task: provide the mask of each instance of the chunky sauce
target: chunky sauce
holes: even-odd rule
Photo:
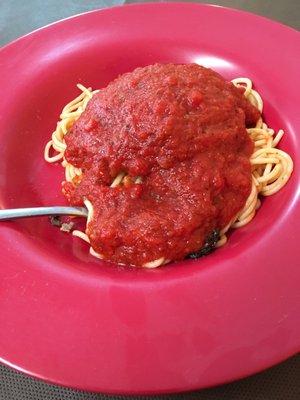
[[[163,257],[172,260],[180,260],[190,253],[199,250],[213,230],[225,227],[243,207],[251,190],[251,171],[249,158],[253,151],[253,144],[246,131],[246,127],[254,126],[260,114],[244,97],[243,93],[212,70],[193,64],[184,65],[156,64],[122,75],[93,97],[86,109],[66,136],[67,149],[65,155],[69,162],[83,170],[83,177],[76,187],[69,183],[64,184],[63,191],[72,204],[80,205],[86,197],[94,206],[94,215],[87,229],[92,247],[107,259],[120,263],[138,265]],[[111,189],[110,185],[119,172],[124,172],[126,176],[121,185]],[[141,177],[143,183],[136,183],[136,177]]]

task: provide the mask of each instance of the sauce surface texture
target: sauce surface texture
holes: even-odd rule
[[[82,180],[75,186],[64,182],[63,192],[73,205],[83,204],[83,199],[91,200],[94,210],[93,217],[86,228],[92,247],[107,259],[119,263],[140,265],[163,257],[170,260],[179,260],[201,248],[213,230],[224,228],[244,206],[251,189],[251,169],[249,159],[253,151],[253,143],[246,131],[246,127],[254,126],[260,115],[257,109],[248,102],[242,92],[215,72],[195,64],[180,65],[168,64],[156,64],[122,75],[92,97],[85,110],[65,137],[67,148],[65,155],[67,161],[83,171]],[[121,184],[113,188],[109,187],[120,171],[126,174]]]

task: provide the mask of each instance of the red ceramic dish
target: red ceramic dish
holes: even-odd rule
[[[208,257],[195,261],[186,261],[154,270],[144,270],[116,267],[96,260],[89,256],[84,243],[54,229],[45,218],[1,224],[0,313],[0,358],[3,362],[29,374],[54,382],[83,389],[119,393],[150,393],[188,390],[218,384],[253,373],[282,360],[300,350],[300,261],[299,256],[300,130],[298,76],[300,38],[296,31],[266,19],[242,12],[211,6],[178,3],[174,4],[149,4],[120,7],[85,14],[51,25],[22,38],[0,50],[2,100],[0,126],[0,199],[2,207],[11,207],[58,204],[65,202],[60,191],[63,169],[47,165],[43,159],[43,147],[54,127],[62,106],[76,95],[75,83],[81,82],[94,88],[102,87],[119,74],[137,67],[157,62],[196,62],[213,68],[229,79],[240,76],[251,77],[265,102],[265,119],[275,128],[283,127],[287,133],[281,145],[294,158],[295,170],[290,181],[281,192],[266,200],[252,223],[232,233],[228,244]]]

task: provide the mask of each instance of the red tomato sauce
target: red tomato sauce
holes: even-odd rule
[[[80,205],[86,197],[94,206],[94,215],[87,228],[92,247],[107,259],[119,263],[138,265],[164,257],[171,260],[179,260],[201,248],[213,230],[224,228],[244,206],[251,189],[251,169],[249,159],[253,151],[253,143],[246,131],[246,127],[254,126],[260,115],[257,109],[246,100],[242,92],[215,72],[195,64],[181,65],[168,64],[164,65],[156,64],[120,76],[92,98],[87,107],[65,138],[67,146],[65,154],[67,161],[83,170],[83,178],[76,187],[69,183],[64,183],[63,190],[70,203]],[[128,175],[121,185],[111,189],[110,184],[120,171]],[[142,177],[142,183],[135,183],[136,177]]]

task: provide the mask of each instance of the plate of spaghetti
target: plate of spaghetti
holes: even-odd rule
[[[300,120],[296,109],[300,99],[296,85],[300,40],[297,31],[255,15],[219,7],[193,4],[170,3],[134,5],[90,12],[48,26],[21,38],[0,50],[2,73],[0,79],[4,96],[0,122],[1,208],[68,204],[87,207],[87,218],[44,218],[1,223],[0,314],[0,360],[17,369],[49,381],[82,389],[114,393],[154,393],[190,390],[222,383],[257,372],[286,358],[300,350],[298,233],[300,212],[299,189]]]

